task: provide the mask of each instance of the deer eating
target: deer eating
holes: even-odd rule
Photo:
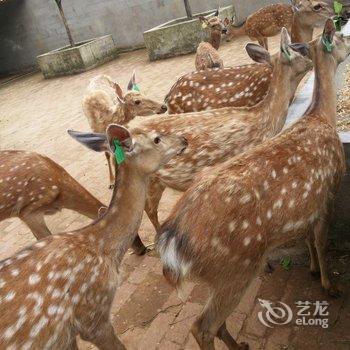
[[[112,124],[107,128],[106,135],[69,132],[75,139],[96,151],[123,154],[123,162],[119,164],[114,191],[109,208],[102,218],[83,228],[72,232],[59,234],[48,237],[0,262],[0,343],[2,349],[77,349],[76,338],[78,334],[85,340],[89,341],[101,349],[126,349],[115,334],[110,319],[110,308],[116,291],[119,266],[124,255],[135,236],[142,217],[149,175],[173,157],[183,152],[187,144],[183,137],[166,134],[146,133],[135,129],[132,135],[124,127]]]
[[[45,215],[52,215],[64,208],[76,211],[92,219],[97,219],[99,209],[104,205],[82,186],[59,165],[50,159],[39,154],[25,151],[7,150],[5,151],[0,151],[0,221],[4,220],[11,217],[18,217],[30,228],[34,235],[38,240],[46,236],[51,234],[45,222]]]
[[[163,191],[167,187],[180,191],[185,191],[191,184],[195,176],[205,168],[221,163],[277,134],[284,125],[289,103],[296,90],[297,84],[301,79],[312,67],[312,61],[307,57],[308,49],[307,44],[292,44],[286,28],[281,33],[281,51],[274,67],[271,87],[266,98],[257,105],[249,108],[242,108],[228,107],[204,112],[181,114],[166,116],[157,116],[145,118],[136,118],[128,124],[132,128],[138,127],[143,130],[182,134],[189,140],[189,146],[182,157],[172,160],[158,171],[156,175],[152,177],[145,210],[156,230],[159,230],[157,210]],[[247,49],[253,55],[265,56],[265,60],[269,60],[269,53],[259,45],[253,44],[248,44]],[[249,94],[256,86],[252,86],[245,94]]]
[[[310,268],[312,273],[320,272],[322,287],[336,297],[338,292],[329,279],[325,254],[327,231],[332,203],[345,170],[344,150],[336,130],[336,104],[335,73],[338,64],[350,54],[350,39],[337,34],[332,20],[327,20],[321,40],[312,49],[316,77],[312,104],[302,118],[275,137],[248,151],[221,164],[203,171],[177,203],[171,214],[162,227],[158,239],[158,249],[164,266],[163,272],[168,281],[179,288],[187,276],[209,283],[211,293],[207,303],[191,330],[201,349],[214,349],[214,338],[218,337],[231,349],[248,349],[248,344],[237,344],[226,328],[226,319],[232,312],[250,283],[261,269],[269,252],[275,248],[301,238],[307,238],[311,260]]]

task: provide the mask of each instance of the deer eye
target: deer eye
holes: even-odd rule
[[[322,9],[322,5],[320,4],[315,5],[313,8],[315,11],[320,11],[318,10]]]
[[[135,100],[135,105],[140,105],[141,104],[141,100]]]
[[[161,142],[161,138],[158,136],[154,138],[154,142],[155,144],[159,144]]]

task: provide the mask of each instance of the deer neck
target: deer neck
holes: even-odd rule
[[[215,30],[216,31],[211,31],[210,42],[211,45],[217,50],[219,49],[221,41],[221,33],[219,31]]]
[[[230,28],[229,37],[232,38],[238,37],[246,35],[245,24],[241,25],[243,26],[237,27],[231,26]]]
[[[313,27],[308,25],[303,24],[303,22],[300,17],[296,14],[294,14],[292,22],[291,33],[291,41],[294,43],[306,43],[312,40],[313,34]]]
[[[126,105],[127,104],[118,103],[116,106],[115,111],[114,113],[119,124],[125,124],[129,122],[133,117],[130,112]]]
[[[96,242],[101,254],[108,255],[119,264],[125,253],[130,246],[136,235],[141,222],[146,199],[146,190],[148,186],[148,177],[136,171],[127,159],[116,171],[117,177],[116,176],[115,186],[111,201],[107,213],[99,220],[92,225],[95,227]]]
[[[279,59],[274,66],[273,74],[268,94],[261,104],[256,105],[256,107],[252,107],[260,110],[256,114],[259,119],[266,118],[262,122],[271,132],[271,137],[281,131],[285,123],[288,109],[290,101],[296,89],[297,85],[294,81],[296,78],[292,71],[291,65],[283,64]]]
[[[336,98],[335,75],[337,64],[332,54],[326,53],[323,50],[319,50],[313,54],[314,61],[315,81],[312,101],[307,114],[319,115],[325,118],[332,126],[336,127]]]

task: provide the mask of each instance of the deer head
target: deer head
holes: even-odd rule
[[[202,24],[203,28],[204,28],[208,27],[212,33],[222,34],[226,34],[227,32],[227,28],[229,24],[226,20],[226,18],[223,22],[216,14],[215,16],[209,19],[208,19],[203,16],[199,16],[199,20]],[[225,24],[226,22],[227,24],[227,25]]]
[[[131,132],[124,127],[116,124],[112,124],[107,127],[106,134],[96,133],[84,133],[68,130],[69,135],[82,144],[91,149],[97,152],[108,152],[112,153],[119,164],[125,161],[132,164],[141,175],[148,175],[156,171],[173,157],[182,153],[187,147],[187,140],[181,136],[166,134],[162,134],[154,132],[145,132],[139,129],[135,129]]]
[[[118,83],[114,82],[112,84],[116,94],[119,102],[123,108],[126,115],[130,117],[131,119],[136,116],[146,116],[155,114],[159,114],[166,113],[167,109],[166,105],[153,100],[146,97],[141,93],[138,85],[136,84],[135,71],[134,71],[131,77],[127,87],[127,92],[125,95]]]
[[[292,0],[292,5],[294,10],[300,18],[300,23],[306,26],[323,27],[327,18],[328,18],[334,15],[334,11],[327,3],[322,1],[306,0]]]
[[[350,36],[346,36],[336,31],[333,20],[329,18],[326,22],[321,38],[316,41],[312,47],[313,51],[313,57],[316,59],[322,55],[328,55],[333,62],[335,63],[335,67],[340,63],[344,61],[350,53]],[[328,69],[330,68],[330,65],[327,65]]]

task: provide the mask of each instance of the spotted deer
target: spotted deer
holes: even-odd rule
[[[271,59],[267,62],[261,57],[255,55],[250,57],[258,63],[235,67],[226,67],[223,69],[208,69],[204,71],[197,71],[186,74],[179,78],[169,91],[165,98],[168,108],[168,114],[182,113],[186,113],[225,107],[231,107],[252,106],[264,99],[270,86],[273,67],[275,56],[271,56]],[[295,11],[294,16],[290,21],[292,28],[292,43],[305,42],[309,42],[312,37],[314,26],[323,26],[330,12],[330,8],[319,2],[310,2],[307,0],[303,0],[303,3],[298,2],[294,2]],[[252,95],[246,95],[244,90],[250,89],[250,86],[258,86],[255,90],[251,91]],[[274,9],[277,5],[272,5]]]
[[[18,217],[29,227],[37,239],[43,238],[51,234],[45,222],[45,215],[52,215],[64,208],[70,209],[78,212],[92,219],[96,219],[98,215],[98,209],[104,205],[82,186],[59,165],[47,157],[31,152],[12,150],[0,151],[0,221],[4,220],[11,217]]]
[[[231,39],[246,35],[252,40],[257,40],[260,45],[268,49],[268,38],[277,35],[283,26],[291,30],[292,42],[306,42],[311,41],[314,27],[323,26],[327,18],[333,15],[333,11],[327,3],[313,0],[292,0],[292,5],[284,4],[276,4],[268,5],[249,15],[244,25],[238,28],[232,26],[227,38]]]
[[[312,61],[306,55],[308,50],[306,44],[291,44],[287,29],[283,29],[281,37],[281,51],[274,67],[271,88],[266,98],[257,105],[252,107],[241,108],[229,107],[208,111],[167,116],[157,116],[146,118],[136,118],[128,124],[132,128],[137,127],[143,130],[162,132],[171,132],[177,134],[183,134],[189,140],[189,146],[181,158],[171,160],[168,164],[161,168],[151,180],[145,209],[156,230],[160,230],[157,213],[158,205],[164,190],[166,186],[179,191],[185,191],[191,184],[196,174],[200,172],[205,168],[221,163],[277,134],[282,128],[285,122],[290,99],[294,95],[296,87],[295,81],[301,79],[312,66]],[[265,55],[267,61],[269,53],[259,45],[247,44],[247,51],[259,50],[260,55]],[[245,94],[250,94],[254,87],[252,86]]]
[[[325,26],[322,38],[314,49],[313,56],[316,76],[312,103],[303,118],[273,138],[250,150],[219,165],[202,172],[178,202],[162,227],[158,239],[158,247],[163,265],[164,276],[174,285],[180,287],[183,280],[188,276],[208,283],[211,291],[207,304],[193,325],[191,331],[202,349],[214,349],[214,337],[221,339],[229,349],[249,349],[247,344],[237,344],[228,331],[225,322],[236,306],[250,283],[264,264],[267,254],[275,248],[298,239],[308,237],[311,260],[311,272],[321,272],[322,286],[333,295],[338,293],[329,280],[325,258],[326,234],[331,204],[345,169],[343,148],[336,130],[336,96],[334,75],[338,64],[350,54],[350,39],[335,33],[334,23],[330,19]]]
[[[76,335],[94,344],[101,349],[126,349],[115,334],[110,319],[110,308],[116,291],[119,267],[126,251],[134,238],[142,216],[149,176],[172,157],[182,152],[186,146],[186,141],[183,137],[154,133],[146,133],[135,129],[132,135],[124,127],[113,124],[107,128],[106,135],[71,132],[72,136],[84,144],[97,151],[123,152],[125,160],[118,168],[116,184],[109,208],[102,218],[83,228],[72,232],[50,236],[8,258],[0,262],[0,343],[2,349],[77,349]]]
[[[210,42],[201,42],[198,47],[196,52],[195,61],[195,67],[197,71],[202,70],[209,68],[223,68],[223,61],[220,57],[218,51],[221,41],[221,35],[227,33],[227,27],[229,24],[227,17],[223,22],[218,16],[218,10],[214,17],[208,19],[203,16],[198,17],[200,22],[201,22],[203,27],[209,27],[210,33]]]
[[[90,81],[87,91],[83,99],[83,109],[93,132],[103,133],[109,124],[114,123],[124,125],[136,116],[146,116],[154,114],[161,114],[167,111],[166,105],[157,102],[144,96],[137,85],[134,70],[127,87],[127,93],[124,94],[119,84],[106,75],[98,75]],[[110,152],[105,153],[109,169],[110,187],[111,189],[114,183],[113,167],[113,163],[110,157]]]

